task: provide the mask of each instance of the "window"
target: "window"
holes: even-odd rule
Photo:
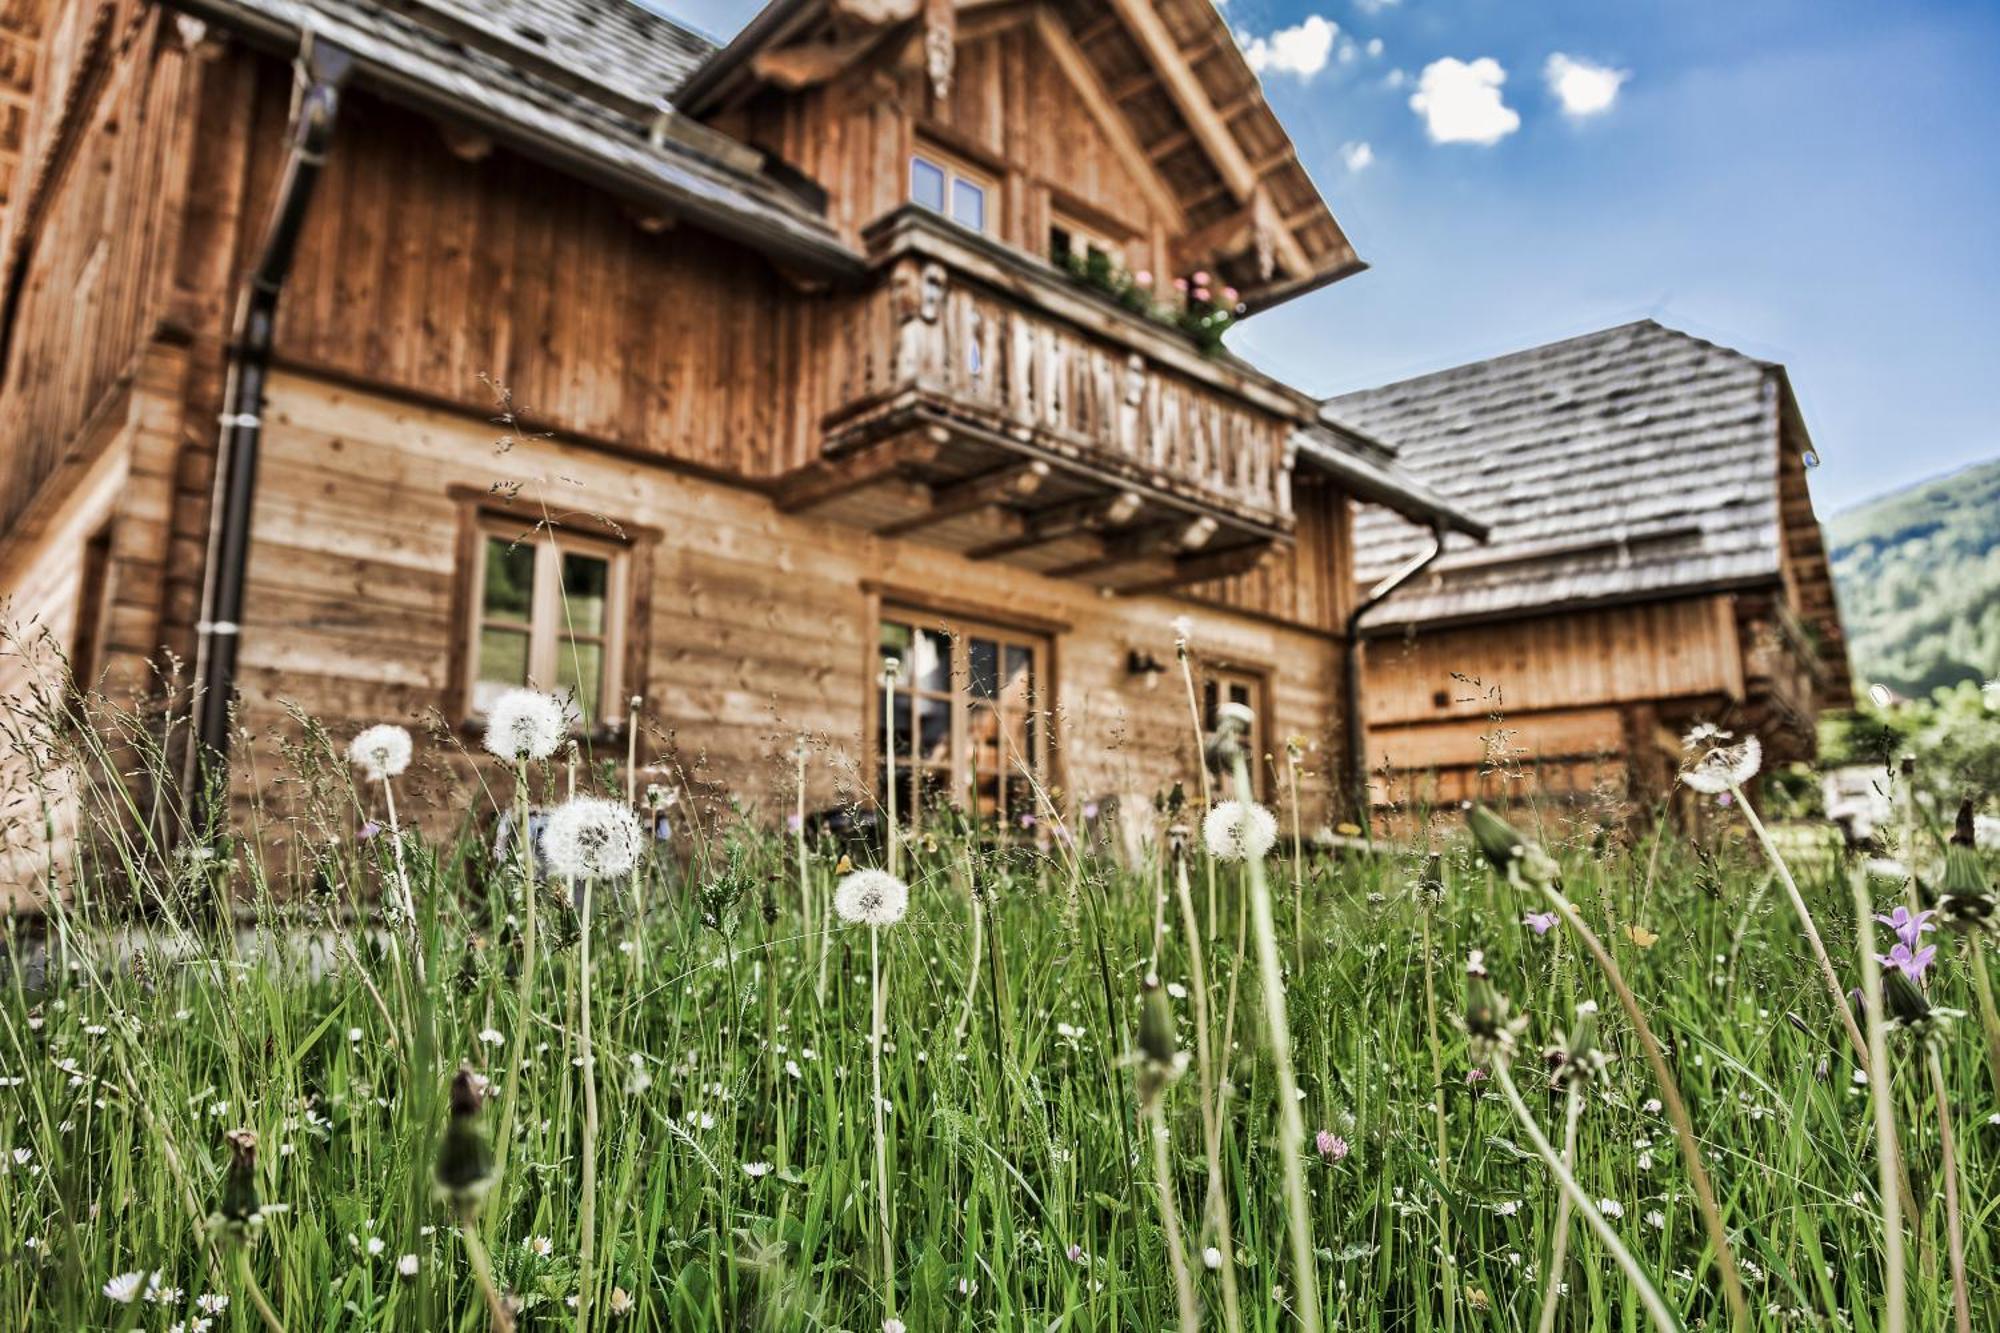
[[[1047,670],[1047,641],[1038,636],[981,624],[944,622],[920,613],[889,612],[880,622],[878,660],[899,662],[896,693],[889,707],[888,729],[893,732],[898,816],[920,821],[925,808],[947,802],[1012,826],[1037,810],[1033,787],[1045,771],[1047,743],[1041,705]],[[876,685],[874,755],[884,754],[888,739],[878,717],[884,702],[880,682]]]
[[[473,583],[469,707],[474,716],[483,715],[495,697],[508,688],[532,685],[567,697],[574,725],[587,730],[619,715],[627,577],[625,548],[544,530],[523,532],[518,521],[495,518],[481,522]]]
[[[95,532],[85,543],[78,571],[78,594],[73,634],[69,651],[72,703],[80,703],[82,695],[97,687],[103,670],[110,604],[112,529],[107,523]]]
[[[1222,705],[1232,703],[1250,708],[1254,716],[1247,738],[1245,753],[1253,794],[1261,794],[1265,784],[1265,756],[1264,677],[1259,673],[1223,666],[1206,667],[1203,674],[1203,701],[1204,727],[1211,732],[1215,731]],[[1224,767],[1214,775],[1224,784],[1216,789],[1221,798],[1233,797],[1233,770]]]
[[[987,207],[992,188],[989,180],[975,172],[938,154],[926,150],[911,156],[910,199],[920,206],[947,216],[956,223],[982,233],[987,230]]]
[[[1053,262],[1066,267],[1076,260],[1089,266],[1103,269],[1107,274],[1125,267],[1124,245],[1097,231],[1059,213],[1054,216],[1050,229],[1050,257]]]

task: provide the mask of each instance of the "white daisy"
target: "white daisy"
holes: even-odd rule
[[[113,1301],[122,1304],[130,1304],[137,1298],[146,1283],[147,1275],[142,1272],[135,1271],[118,1274],[104,1284],[101,1290],[103,1295]]]
[[[848,923],[875,926],[894,925],[902,919],[908,908],[909,889],[904,881],[882,870],[864,869],[850,874],[841,880],[836,889],[834,906],[839,916]]]
[[[412,758],[413,746],[410,734],[403,727],[391,724],[378,724],[364,729],[351,742],[348,753],[350,761],[371,780],[382,781],[398,776],[407,769]]]
[[[1278,823],[1272,812],[1260,804],[1232,801],[1219,802],[1206,816],[1203,827],[1204,840],[1213,856],[1222,861],[1244,861],[1263,858],[1275,843],[1278,833]]]
[[[413,1253],[406,1253],[399,1258],[396,1265],[398,1274],[403,1277],[408,1278],[415,1277],[419,1271],[420,1263],[418,1256]]]

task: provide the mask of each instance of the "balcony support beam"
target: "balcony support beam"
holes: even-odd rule
[[[944,486],[928,488],[928,506],[923,512],[876,528],[876,534],[887,537],[904,536],[982,509],[1034,495],[1051,472],[1049,464],[1038,459],[1030,459],[1002,466]]]
[[[1017,536],[974,548],[965,553],[971,560],[991,559],[1016,554],[1051,542],[1125,526],[1143,507],[1144,499],[1138,492],[1126,490],[1107,497],[1093,496],[1044,508],[1029,514],[1025,531]]]
[[[861,491],[899,481],[907,469],[936,460],[948,438],[940,428],[932,427],[838,459],[814,464],[789,477],[773,496],[780,512],[801,514],[841,500]]]
[[[1108,544],[1098,556],[1047,571],[1053,577],[1064,578],[1082,577],[1133,564],[1172,558],[1201,549],[1212,539],[1219,526],[1218,520],[1208,514],[1194,517],[1182,516],[1168,522],[1150,525]]]

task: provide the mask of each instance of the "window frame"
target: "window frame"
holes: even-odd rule
[[[992,753],[997,776],[993,810],[976,809],[977,818],[1014,828],[1023,812],[1042,816],[1038,808],[1013,809],[1008,802],[1008,778],[1020,774],[1015,755],[1001,741],[1013,720],[1027,728],[1030,752],[1026,759],[1034,781],[1045,789],[1054,785],[1054,686],[1057,650],[1055,629],[880,597],[871,599],[870,688],[864,723],[869,753],[867,787],[878,802],[884,801],[885,689],[881,667],[883,627],[892,624],[909,628],[913,637],[926,631],[943,633],[951,647],[946,690],[916,686],[911,662],[903,661],[895,694],[909,696],[911,752],[897,758],[898,775],[916,769],[946,773],[943,789],[948,803],[962,811],[980,798],[967,786],[982,769],[974,770],[975,747],[984,746],[973,734],[973,717],[982,711],[997,714],[1001,722]],[[1029,653],[1029,692],[1022,708],[1007,707],[1002,690],[990,700],[975,698],[971,690],[971,644],[976,638],[994,642],[999,652],[999,677],[1004,681],[1007,648],[1023,648]],[[920,759],[917,703],[925,699],[949,702],[949,757],[942,763]],[[898,806],[898,817],[920,829],[924,814],[921,800],[914,800],[914,810]],[[910,782],[914,797],[924,790],[921,781]]]
[[[1072,241],[1069,254],[1081,254],[1085,259],[1093,248],[1106,256],[1114,269],[1129,272],[1134,271],[1128,262],[1128,255],[1137,238],[1117,239],[1115,233],[1086,221],[1060,205],[1052,203],[1049,216],[1049,262],[1061,265],[1064,259],[1055,250],[1054,233],[1059,230],[1068,234]]]
[[[1217,657],[1200,659],[1200,694],[1205,732],[1214,732],[1216,712],[1222,702],[1228,701],[1226,690],[1239,687],[1248,697],[1245,701],[1255,714],[1249,736],[1248,767],[1253,798],[1263,800],[1270,781],[1265,755],[1276,755],[1270,745],[1269,699],[1271,672],[1266,666]],[[1217,799],[1232,799],[1235,791],[1227,786],[1229,775],[1226,771],[1220,775],[1226,785],[1217,789]]]
[[[995,210],[999,202],[1000,182],[994,174],[971,165],[958,155],[943,150],[920,140],[911,147],[906,170],[906,201],[974,234],[993,238],[995,234]],[[917,198],[916,173],[919,162],[940,172],[944,179],[940,195],[941,207],[935,209]],[[978,189],[981,197],[981,222],[976,227],[958,218],[954,206],[955,189],[960,183]]]
[[[485,717],[478,705],[480,634],[489,621],[483,604],[489,538],[528,546],[535,552],[527,624],[509,626],[527,631],[529,638],[527,677],[532,688],[555,690],[565,643],[581,640],[603,644],[596,716],[572,726],[573,735],[619,735],[628,722],[628,697],[644,690],[649,644],[647,629],[654,550],[661,534],[654,528],[596,519],[586,528],[506,503],[487,491],[453,486],[451,492],[460,505],[459,544],[454,568],[451,649],[443,701],[445,711],[469,728],[480,725]],[[598,634],[566,633],[561,592],[561,558],[567,552],[607,560],[604,625]]]

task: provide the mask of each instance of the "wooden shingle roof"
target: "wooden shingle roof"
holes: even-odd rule
[[[1470,620],[1772,582],[1780,579],[1783,374],[1773,365],[1646,320],[1328,400],[1323,415],[1389,445],[1402,468],[1448,500],[1491,523],[1489,542],[1473,551],[1456,538],[1432,567],[1369,614],[1370,629]],[[1422,531],[1389,510],[1367,509],[1356,517],[1356,576],[1366,583],[1413,556],[1425,538]]]

